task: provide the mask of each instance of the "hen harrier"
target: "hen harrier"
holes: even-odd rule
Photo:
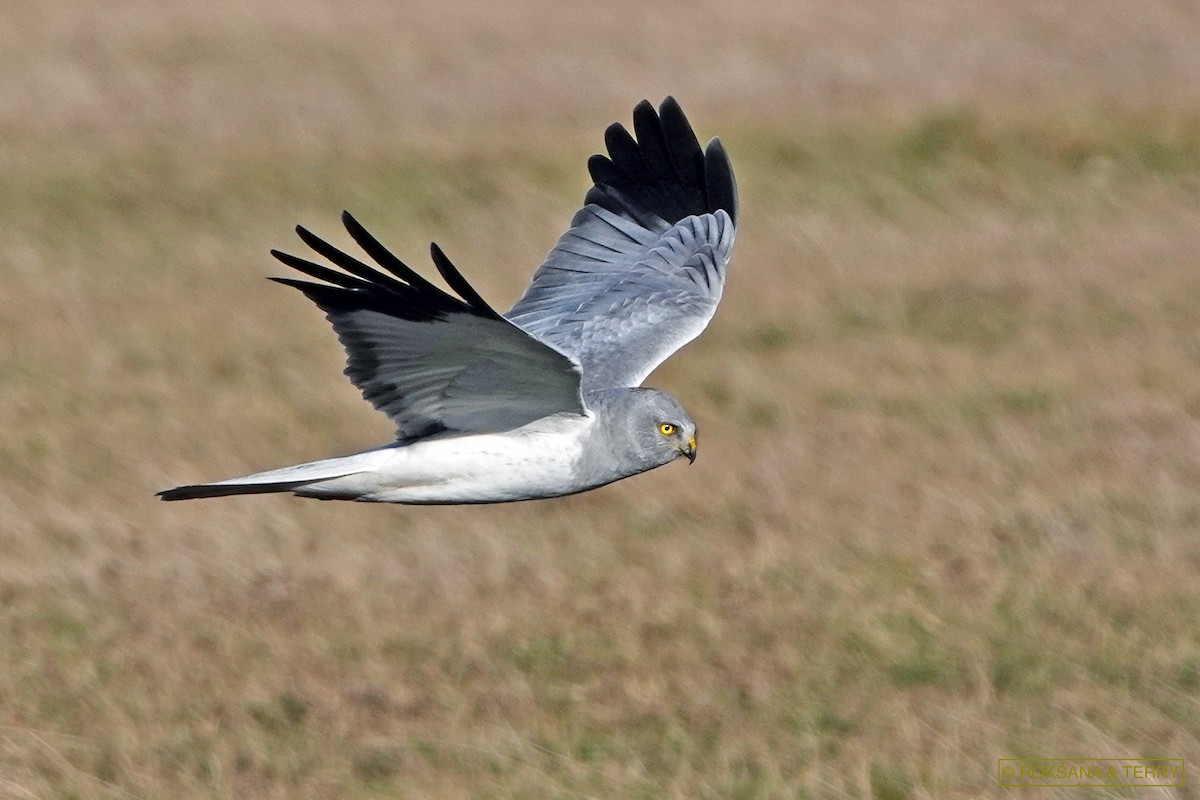
[[[645,100],[633,110],[634,136],[616,122],[604,134],[609,156],[594,155],[587,164],[595,185],[520,300],[504,315],[487,304],[434,243],[430,248],[435,267],[457,297],[439,289],[394,256],[346,212],[341,219],[352,238],[383,272],[362,262],[297,226],[300,240],[343,272],[274,250],[277,260],[318,281],[271,278],[301,291],[325,312],[348,355],[347,375],[370,403],[396,423],[397,441],[377,449],[211,483],[182,486],[157,493],[164,501],[286,491],[307,497],[418,504],[490,503],[560,496],[592,489],[696,454],[696,425],[675,399],[660,391],[638,386],[655,367],[704,329],[719,303],[734,239],[738,200],[727,152],[715,138],[703,150],[678,104],[669,96],[657,111]]]

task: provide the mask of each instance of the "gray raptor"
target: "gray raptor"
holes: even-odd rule
[[[211,483],[180,486],[157,493],[164,501],[286,491],[306,497],[418,504],[490,503],[560,496],[589,490],[696,454],[696,425],[676,400],[663,392],[638,386],[655,367],[705,329],[721,298],[737,220],[737,189],[727,153],[716,138],[703,149],[678,104],[669,96],[657,110],[645,100],[633,110],[633,136],[618,122],[605,131],[608,156],[594,155],[587,164],[594,183],[570,226],[536,272],[524,296],[504,315],[489,307],[435,244],[430,247],[434,264],[454,295],[439,289],[393,255],[346,212],[341,219],[352,238],[376,264],[373,268],[297,226],[300,240],[342,271],[274,250],[276,259],[317,281],[271,278],[301,291],[324,311],[348,354],[346,373],[367,400],[396,424],[396,442],[372,450]]]

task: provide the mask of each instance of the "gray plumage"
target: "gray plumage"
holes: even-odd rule
[[[638,386],[655,367],[706,327],[721,297],[737,219],[737,193],[728,157],[716,138],[703,150],[677,103],[668,97],[657,111],[645,100],[634,109],[634,136],[618,123],[606,130],[607,156],[592,156],[588,164],[594,183],[570,226],[536,272],[524,296],[503,316],[485,302],[435,244],[430,249],[435,266],[454,294],[438,288],[395,257],[346,212],[342,217],[349,234],[377,266],[369,266],[298,226],[300,239],[341,271],[275,250],[275,258],[315,280],[272,278],[300,290],[325,312],[347,352],[346,373],[371,404],[394,420],[397,441],[375,450],[212,483],[183,486],[158,493],[165,500],[283,491],[314,497],[412,503],[501,502],[576,493],[660,466],[682,455],[695,458],[695,425],[676,400],[663,392]]]

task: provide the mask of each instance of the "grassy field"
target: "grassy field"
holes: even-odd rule
[[[1062,2],[917,2],[893,20],[890,3],[764,4],[733,15],[725,5],[617,3],[583,14],[540,0],[491,7],[249,2],[187,7],[130,0],[88,8],[23,0],[6,7],[0,33],[0,792],[0,798],[907,798],[1143,796],[1132,790],[1006,790],[995,786],[998,757],[1176,757],[1200,767],[1200,13],[1189,3]],[[336,213],[346,207],[414,266],[434,238],[498,308],[513,301],[578,204],[604,125],[669,92],[679,98],[701,136],[721,135],[741,179],[742,223],[725,299],[712,327],[649,380],[681,398],[701,427],[700,457],[577,498],[486,508],[367,507],[272,497],[161,505],[154,490],[357,450],[388,440],[389,427],[344,379],[336,337],[304,298],[262,279],[281,272],[266,250],[295,248],[295,222],[344,244]],[[1191,786],[1155,796],[1200,797]]]

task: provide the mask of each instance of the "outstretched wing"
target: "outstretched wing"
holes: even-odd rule
[[[345,372],[369,402],[396,422],[399,439],[415,439],[443,431],[490,432],[508,430],[554,413],[587,414],[581,395],[579,363],[526,333],[495,312],[466,281],[435,244],[430,247],[438,271],[458,297],[442,291],[397,259],[345,211],[342,220],[351,236],[386,274],[361,262],[298,226],[297,233],[306,244],[345,273],[285,253],[271,251],[281,262],[325,283],[285,278],[271,279],[299,289],[326,313],[349,357]]]
[[[505,316],[528,332],[581,362],[584,390],[637,385],[669,355],[698,335],[710,320],[721,297],[737,219],[737,191],[731,167],[721,142],[713,138],[704,151],[675,99],[667,97],[658,112],[645,100],[633,110],[634,137],[618,122],[607,128],[605,138],[609,156],[593,155],[588,164],[594,184],[585,196],[585,204],[533,277],[530,288]]]

